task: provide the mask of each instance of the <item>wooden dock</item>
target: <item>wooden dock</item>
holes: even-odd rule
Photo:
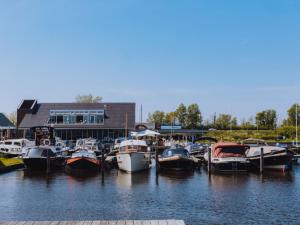
[[[123,220],[121,221],[6,221],[0,222],[0,225],[185,225],[184,221],[180,220]]]

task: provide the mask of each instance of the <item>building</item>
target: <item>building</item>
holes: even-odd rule
[[[10,138],[12,135],[12,133],[15,129],[15,127],[13,123],[2,113],[0,113],[0,140],[2,140],[4,138]]]
[[[127,131],[134,130],[135,122],[135,103],[40,103],[36,100],[23,100],[17,110],[17,127],[19,130],[23,130],[23,136],[30,136],[31,134],[30,128],[37,126],[50,126],[54,127],[55,135],[65,140],[75,140],[81,138],[95,138],[105,142],[110,142],[119,137],[124,137]]]

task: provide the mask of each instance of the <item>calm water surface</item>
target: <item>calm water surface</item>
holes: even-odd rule
[[[69,176],[63,172],[55,173],[47,177],[40,174],[29,174],[21,170],[0,175],[0,188],[1,192],[0,211],[0,220],[107,220],[130,219],[184,219],[187,225],[210,224],[300,224],[300,166],[296,166],[291,174],[286,175],[280,174],[265,174],[263,178],[256,174],[240,175],[213,175],[209,177],[205,171],[196,171],[190,174],[160,174],[157,178],[154,168],[148,172],[131,175],[114,170],[106,174],[104,184],[102,183],[100,175],[87,178],[78,178]]]

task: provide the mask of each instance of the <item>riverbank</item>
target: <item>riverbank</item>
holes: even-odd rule
[[[14,158],[0,158],[0,173],[8,172],[13,170],[16,169],[21,168],[23,167],[23,163],[22,159]]]

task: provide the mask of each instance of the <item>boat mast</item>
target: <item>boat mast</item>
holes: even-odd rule
[[[127,141],[128,133],[128,115],[126,111],[126,115],[125,128],[125,138]]]
[[[296,119],[295,117],[296,121],[296,147],[298,147],[298,104],[296,104]]]

